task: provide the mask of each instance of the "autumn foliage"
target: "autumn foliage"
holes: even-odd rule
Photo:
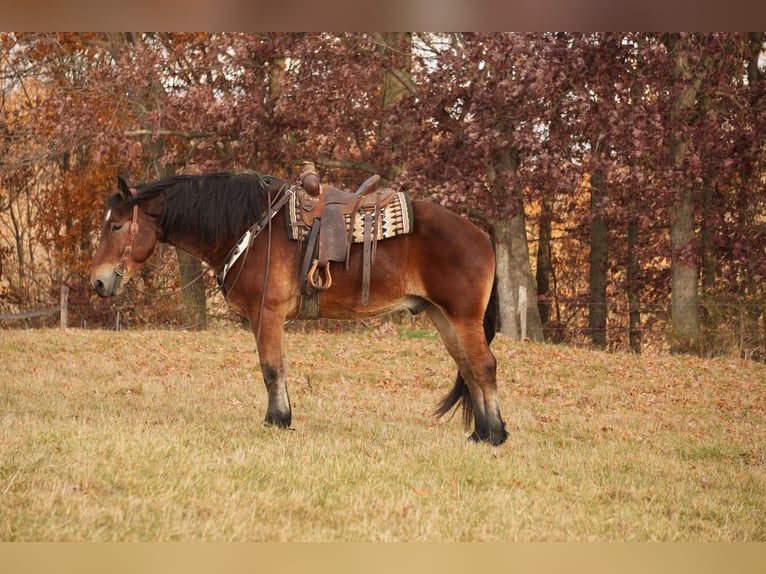
[[[577,33],[491,34],[300,34],[160,33],[56,34],[0,33],[0,73],[3,78],[0,123],[0,312],[56,303],[61,284],[68,284],[77,303],[76,318],[98,324],[110,316],[89,295],[86,275],[104,200],[118,174],[139,182],[174,173],[251,169],[294,179],[306,159],[314,162],[323,178],[350,189],[376,172],[390,185],[439,202],[475,220],[493,236],[499,253],[509,253],[507,266],[497,268],[506,333],[518,337],[515,312],[519,285],[528,288],[529,338],[590,342],[600,347],[641,349],[647,345],[708,353],[734,351],[747,356],[766,356],[766,205],[763,134],[766,130],[766,90],[762,33],[714,34]],[[118,304],[151,322],[184,321],[177,304],[134,297]],[[174,258],[163,252],[144,277],[147,285],[179,286]]]

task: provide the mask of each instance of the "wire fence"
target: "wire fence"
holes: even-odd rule
[[[100,299],[94,296],[88,285],[71,287],[68,298],[36,305],[27,309],[0,309],[0,329],[41,328],[110,329],[115,330],[138,329],[191,330],[200,328],[199,319],[190,320],[180,290],[170,284],[152,291],[129,289],[121,296],[113,299]],[[542,326],[544,337],[549,343],[566,344],[581,347],[596,347],[593,335],[600,331],[607,351],[666,353],[672,351],[671,301],[642,303],[638,322],[631,324],[629,311],[626,301],[614,299],[606,304],[606,325],[598,329],[589,328],[588,319],[592,305],[583,299],[558,300],[551,319]],[[733,355],[752,360],[766,360],[766,301],[748,299],[744,297],[702,298],[698,307],[700,334],[693,351],[703,356]],[[326,320],[289,322],[287,330],[321,330],[335,332],[379,327],[381,323],[393,322],[415,329],[433,329],[424,316],[411,317],[406,314],[391,314],[378,319],[356,322]],[[247,322],[230,310],[210,275],[199,279],[205,282],[208,290],[203,323],[208,328],[229,325],[247,326]]]

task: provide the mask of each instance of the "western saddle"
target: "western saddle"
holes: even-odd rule
[[[330,262],[345,263],[348,270],[350,249],[361,224],[361,242],[363,246],[362,273],[362,305],[369,304],[370,270],[374,262],[381,221],[381,212],[398,194],[392,189],[379,189],[380,175],[374,175],[366,180],[354,194],[331,186],[321,184],[312,163],[306,163],[299,179],[302,191],[297,199],[299,206],[297,211],[304,227],[308,229],[306,250],[301,271],[301,292],[310,296],[316,291],[326,291],[332,284]]]

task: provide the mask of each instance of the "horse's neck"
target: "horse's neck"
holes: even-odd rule
[[[212,268],[219,271],[224,265],[232,248],[243,236],[247,229],[243,229],[237,236],[220,238],[213,242],[206,242],[190,233],[180,233],[165,237],[165,242],[187,252],[208,264]],[[270,184],[268,196],[272,203],[284,186],[284,182],[276,180]]]

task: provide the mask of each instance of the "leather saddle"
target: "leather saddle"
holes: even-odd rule
[[[301,291],[307,295],[326,290],[332,285],[330,262],[345,263],[348,270],[350,249],[353,239],[354,230],[361,224],[363,249],[362,305],[367,305],[369,301],[370,270],[375,258],[382,209],[397,197],[393,189],[379,189],[380,175],[374,175],[366,180],[354,194],[334,187],[321,184],[312,169],[301,174],[300,181],[303,192],[299,199],[299,212],[304,225],[309,229],[306,251],[301,271]]]

